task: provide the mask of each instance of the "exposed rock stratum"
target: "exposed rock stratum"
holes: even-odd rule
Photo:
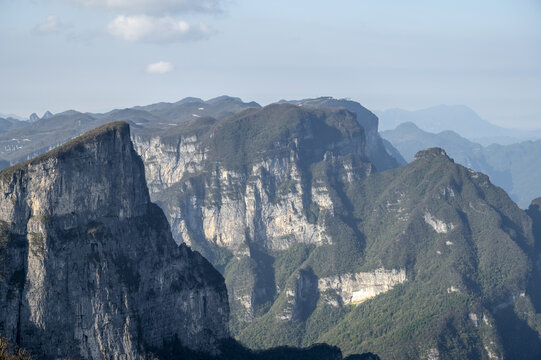
[[[149,350],[158,348],[166,341],[179,341],[183,346],[197,351],[216,352],[219,341],[228,337],[228,308],[227,293],[223,278],[204,258],[184,245],[176,246],[164,214],[149,198],[142,161],[133,149],[128,124],[112,123],[85,134],[52,151],[32,160],[6,169],[0,173],[0,333],[43,358],[141,358]]]

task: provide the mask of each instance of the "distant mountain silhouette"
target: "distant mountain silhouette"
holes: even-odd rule
[[[494,125],[483,119],[469,107],[462,105],[441,105],[419,110],[411,111],[400,109],[392,109],[381,111],[374,111],[380,120],[380,130],[392,130],[402,123],[409,122],[413,123],[421,129],[428,132],[437,133],[448,130],[456,132],[462,136],[485,145],[496,143],[505,145],[525,140],[529,140],[541,138],[541,130],[535,131],[529,131],[505,128]]]
[[[521,208],[526,208],[532,199],[541,195],[541,185],[537,180],[541,175],[541,167],[535,165],[541,156],[541,140],[533,141],[526,141],[509,145],[499,145],[495,144],[485,147],[480,144],[470,141],[452,131],[445,131],[435,134],[421,130],[414,124],[410,122],[399,125],[396,129],[381,132],[382,137],[390,142],[402,155],[408,162],[412,161],[416,152],[429,147],[443,147],[455,161],[474,170],[482,172],[490,176],[491,181],[505,190]]]

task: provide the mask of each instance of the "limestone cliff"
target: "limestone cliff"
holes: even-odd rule
[[[339,295],[339,302],[335,301],[335,297],[325,297],[324,301],[335,307],[352,304],[357,305],[384,292],[391,290],[395,285],[400,284],[406,281],[406,274],[404,269],[398,270],[392,270],[378,269],[372,272],[364,272],[353,274],[345,274],[318,279],[318,289],[320,293],[331,291]]]
[[[324,341],[339,346],[347,353],[372,351],[392,359],[433,358],[513,358],[516,353],[536,360],[541,352],[541,327],[538,320],[541,303],[539,260],[539,201],[532,204],[527,217],[487,176],[455,164],[441,148],[419,152],[411,164],[381,173],[386,157],[373,158],[378,146],[374,117],[345,110],[340,102],[321,100],[310,106],[274,105],[223,117],[199,117],[189,122],[135,133],[136,150],[143,156],[152,199],[163,208],[172,225],[176,240],[202,252],[226,277],[232,315],[232,332],[242,343],[258,348],[283,345],[305,346]],[[0,265],[1,326],[13,340],[52,352],[95,358],[96,348],[108,354],[135,356],[159,345],[157,338],[174,339],[176,329],[161,314],[179,326],[178,340],[193,349],[214,348],[225,310],[225,292],[221,278],[216,273],[216,287],[203,269],[205,262],[182,245],[179,250],[155,239],[172,239],[163,229],[163,214],[149,204],[146,191],[139,191],[143,171],[133,172],[118,162],[118,157],[134,158],[116,146],[107,156],[90,156],[75,143],[62,150],[3,173],[4,200],[0,201],[1,222]],[[85,196],[63,173],[94,177],[86,182],[96,196]],[[112,162],[102,171],[97,168],[98,158]],[[62,326],[70,336],[59,341]],[[170,298],[166,289],[182,294]],[[124,184],[135,191],[122,192]]]
[[[364,128],[367,145],[367,155],[378,171],[382,171],[394,168],[405,163],[400,162],[399,159],[393,157],[392,153],[387,151],[383,141],[378,132],[378,125],[379,121],[377,116],[357,102],[349,99],[338,99],[331,97],[321,97],[317,98],[288,101],[286,102],[307,108],[334,108],[345,109],[355,114],[358,122]],[[281,101],[282,103],[287,101]]]
[[[193,350],[215,352],[219,341],[228,336],[228,308],[226,288],[222,277],[205,259],[184,245],[176,246],[163,212],[150,201],[145,181],[143,163],[132,147],[128,124],[112,123],[85,134],[52,151],[32,160],[4,170],[0,173],[0,333],[43,358],[140,358],[150,350],[159,349],[165,341],[176,341]]]
[[[163,208],[170,222],[174,238],[180,243],[185,243],[198,250],[225,274],[235,323],[252,321],[256,308],[270,299],[281,288],[268,279],[268,266],[263,259],[270,252],[285,251],[299,244],[318,246],[330,245],[333,241],[325,223],[327,216],[333,216],[335,204],[331,198],[332,181],[348,182],[357,181],[375,170],[368,161],[369,152],[364,129],[357,121],[356,115],[346,110],[311,109],[285,104],[249,110],[219,122],[210,118],[201,118],[154,136],[134,136],[134,143],[145,164],[146,176],[153,199]]]
[[[258,348],[282,345],[306,346],[318,342],[329,342],[352,352],[376,351],[387,358],[465,358],[506,357],[527,342],[533,344],[528,354],[539,355],[541,343],[534,320],[539,297],[529,287],[529,270],[536,259],[527,255],[533,245],[531,223],[502,190],[492,185],[487,176],[455,164],[441,148],[419,152],[414,162],[403,167],[383,172],[375,172],[366,130],[354,114],[343,109],[316,109],[306,106],[274,105],[261,109],[249,110],[220,121],[204,117],[154,136],[135,137],[136,149],[142,156],[153,199],[163,208],[171,223],[175,239],[201,251],[225,275],[232,314],[232,332],[243,343]]]
[[[290,105],[273,105],[260,110],[250,110],[218,124],[210,118],[199,119],[179,127],[174,135],[172,131],[154,136],[135,136],[134,141],[136,149],[144,161],[147,180],[152,195],[165,210],[170,221],[175,239],[193,246],[202,239],[237,254],[249,255],[248,244],[252,243],[269,250],[284,250],[299,242],[319,245],[331,242],[322,224],[310,218],[305,209],[310,206],[318,212],[333,212],[333,204],[329,196],[327,183],[314,177],[309,166],[320,161],[333,162],[333,157],[354,154],[360,159],[368,160],[368,149],[364,130],[355,120],[355,115],[344,110],[306,110]],[[343,165],[347,182],[362,177],[374,170],[370,163],[355,164],[350,163]],[[257,132],[257,138],[247,138],[246,130]],[[239,128],[237,134],[228,133],[235,127]],[[231,144],[226,143],[226,136],[231,136]]]

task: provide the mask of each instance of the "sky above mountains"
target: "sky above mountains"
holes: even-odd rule
[[[162,101],[175,101],[187,96],[206,98],[227,94],[266,104],[283,98],[294,99],[327,95],[352,98],[371,109],[399,108],[414,109],[440,104],[465,104],[493,123],[501,126],[523,128],[541,128],[541,0],[502,1],[420,1],[342,0],[336,1],[160,0],[0,0],[0,81],[0,112],[27,116],[34,111],[41,115],[45,110],[57,112],[72,108],[82,111],[101,111]]]

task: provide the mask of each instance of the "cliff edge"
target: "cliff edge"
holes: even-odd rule
[[[0,332],[10,340],[44,358],[140,358],[152,349],[159,349],[165,342],[175,341],[192,350],[215,353],[221,340],[229,336],[227,323],[229,314],[226,288],[222,276],[201,256],[184,245],[176,246],[163,212],[150,201],[145,179],[143,163],[132,147],[128,123],[116,122],[93,130],[37,158],[3,170],[0,174]]]

